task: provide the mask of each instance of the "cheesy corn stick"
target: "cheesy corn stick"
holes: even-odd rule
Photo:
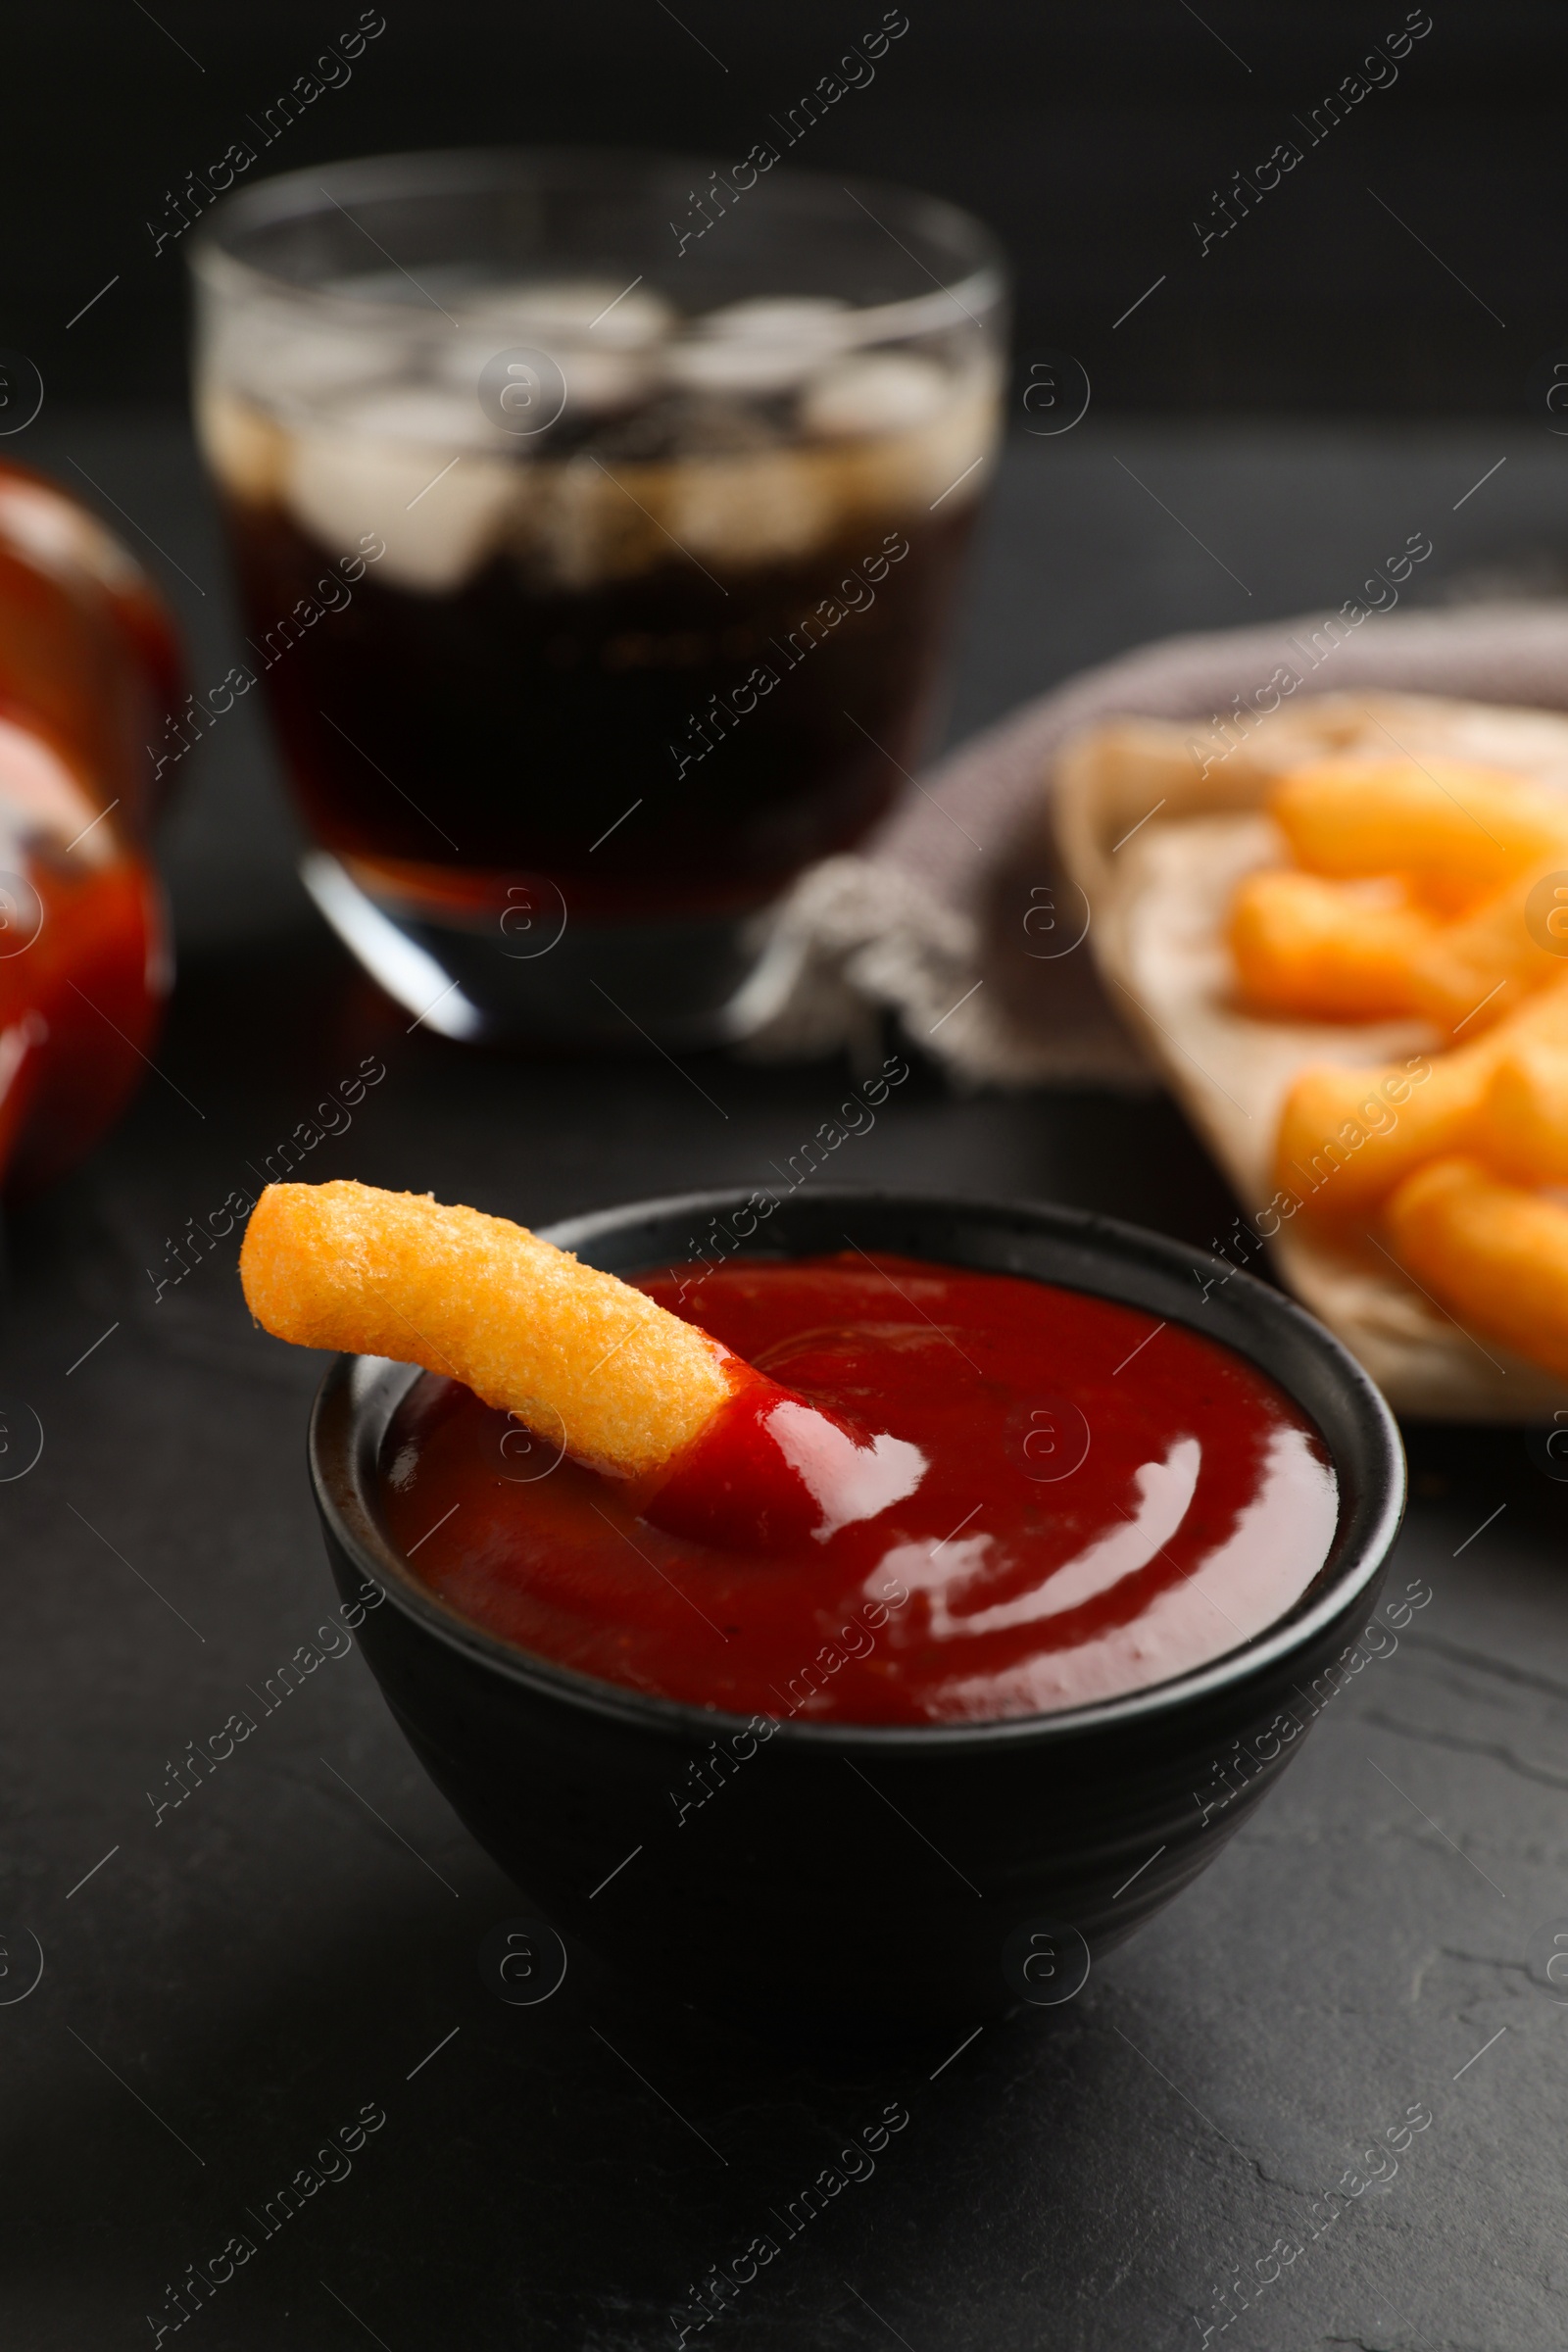
[[[251,1214],[239,1264],[251,1313],[273,1335],[299,1345],[391,1357],[454,1377],[556,1445],[563,1441],[571,1456],[615,1476],[641,1476],[661,1468],[693,1443],[731,1395],[743,1367],[728,1349],[618,1279],[587,1266],[508,1220],[416,1196],[338,1181],[268,1186]]]
[[[1519,1042],[1496,1063],[1469,1147],[1494,1172],[1527,1186],[1568,1186],[1568,1043],[1539,1038]]]
[[[1358,1070],[1335,1064],[1310,1064],[1298,1073],[1284,1103],[1277,1149],[1278,1182],[1299,1195],[1304,1178],[1312,1211],[1330,1219],[1359,1218],[1425,1160],[1470,1149],[1495,1069],[1514,1045],[1537,1039],[1568,1044],[1568,982],[1558,982],[1475,1041],[1441,1054],[1412,1056],[1405,1063]]]
[[[1461,1148],[1485,1094],[1491,1065],[1477,1068],[1474,1054],[1462,1052],[1442,1055],[1414,1055],[1407,1062],[1358,1070],[1332,1064],[1310,1064],[1298,1075],[1285,1102],[1277,1148],[1277,1180],[1316,1216],[1358,1221],[1410,1170],[1435,1154]]]
[[[1333,877],[1407,873],[1451,911],[1477,902],[1526,865],[1543,863],[1568,849],[1568,797],[1516,773],[1439,759],[1338,760],[1290,772],[1275,787],[1268,804],[1300,867]]]
[[[1252,1008],[1271,1015],[1360,1021],[1407,1015],[1423,1009],[1412,994],[1411,966],[1439,927],[1429,910],[1411,905],[1398,882],[1348,883],[1290,869],[1266,869],[1245,877],[1233,900],[1228,933],[1242,998]]]
[[[1464,1324],[1562,1377],[1568,1378],[1568,1210],[1535,1193],[1497,1181],[1470,1158],[1451,1157],[1435,1161],[1409,1178],[1389,1201],[1385,1224],[1394,1252],[1403,1266]]]
[[[1534,937],[1527,919],[1528,903],[1534,882],[1553,869],[1531,865],[1462,917],[1429,928],[1427,936],[1413,946],[1406,968],[1411,1007],[1445,1030],[1474,1037],[1519,1007],[1530,995],[1563,977],[1562,956]],[[1568,844],[1558,850],[1552,864],[1559,870],[1568,855]]]

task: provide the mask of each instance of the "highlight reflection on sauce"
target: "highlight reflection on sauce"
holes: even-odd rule
[[[1239,1355],[1193,1331],[1091,1296],[1008,1276],[849,1254],[809,1260],[741,1260],[691,1281],[682,1310],[774,1379],[859,1426],[888,1432],[926,1460],[917,1482],[878,1510],[766,1556],[710,1547],[652,1527],[616,1486],[564,1460],[543,1477],[517,1476],[514,1425],[454,1384],[426,1374],[413,1388],[387,1436],[383,1488],[387,1523],[425,1582],[460,1613],[522,1648],[601,1679],[727,1712],[882,1723],[990,1720],[1054,1710],[1154,1684],[1220,1656],[1269,1627],[1300,1596],[1328,1555],[1338,1519],[1337,1487],[1317,1434],[1280,1389]],[[639,1285],[673,1310],[680,1271]]]

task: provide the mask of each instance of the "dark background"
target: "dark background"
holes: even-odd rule
[[[331,1663],[188,1806],[159,1823],[146,1791],[317,1624],[328,1592],[301,1456],[315,1363],[252,1329],[229,1265],[213,1258],[159,1300],[166,1247],[369,1050],[388,1073],[318,1171],[465,1200],[535,1222],[696,1184],[760,1185],[839,1101],[842,1068],[698,1060],[701,1093],[657,1056],[525,1060],[466,1054],[412,1026],[357,975],[301,898],[278,766],[253,700],[192,759],[162,855],[174,899],[181,975],[156,1075],[99,1152],[8,1223],[14,1282],[0,1314],[0,1397],[25,1400],[46,1433],[36,1473],[0,1488],[0,1947],[45,1965],[25,1999],[0,1980],[0,2341],[7,2352],[110,2352],[154,2341],[146,2315],[364,2101],[389,2118],[362,2160],[169,2344],[203,2352],[663,2352],[672,2305],[889,2098],[912,2112],[893,2158],[711,2333],[721,2352],[1162,2352],[1222,2342],[1229,2352],[1562,2352],[1562,2145],[1568,2018],[1531,1972],[1543,1932],[1568,1918],[1568,1641],[1563,1608],[1563,1495],[1517,1430],[1413,1432],[1415,1504],[1393,1573],[1434,1595],[1404,1640],[1329,1709],[1287,1782],[1194,1887],[1102,1968],[1049,2032],[1028,2018],[851,2067],[802,2062],[646,1998],[632,1948],[610,1979],[578,1955],[559,2000],[514,2010],[485,1987],[476,1954],[518,1902],[420,1772],[359,1656]],[[1076,350],[1095,378],[1096,412],[1065,437],[1014,440],[986,522],[957,636],[954,735],[1139,639],[1332,606],[1412,529],[1429,531],[1428,602],[1564,576],[1565,447],[1526,421],[1524,374],[1560,333],[1562,10],[1446,5],[1402,67],[1204,262],[1190,223],[1236,166],[1250,171],[1405,11],[1175,1],[1028,12],[909,0],[910,31],[801,147],[809,164],[902,177],[972,205],[1000,229],[1021,277],[1020,368],[1043,347]],[[0,95],[0,343],[32,353],[49,388],[38,425],[1,446],[93,502],[152,568],[179,612],[198,686],[221,676],[238,644],[215,521],[183,425],[180,247],[154,261],[145,223],[360,13],[116,0],[9,22]],[[553,9],[386,3],[387,30],[272,152],[275,170],[396,146],[541,137],[685,146],[733,162],[883,11],[670,1]],[[1208,1243],[1240,1204],[1165,1099],[954,1092],[922,1061],[848,1180],[1069,1201]],[[1324,2193],[1412,2101],[1435,2116],[1395,2180],[1326,2230]],[[1232,2308],[1282,2236],[1304,2253],[1244,2312]],[[1370,185],[1475,296],[1367,196]]]
[[[909,30],[796,151],[802,168],[879,174],[932,189],[981,213],[1002,235],[1019,275],[1019,349],[1068,348],[1088,366],[1101,407],[1166,413],[1210,409],[1520,415],[1529,366],[1568,331],[1561,281],[1568,163],[1561,127],[1568,15],[1555,0],[1431,0],[1432,30],[1236,231],[1200,258],[1193,221],[1211,220],[1213,192],[1268,156],[1369,51],[1406,22],[1405,0],[1242,6],[1231,0],[1097,0],[1068,8],[908,0]],[[6,224],[0,342],[31,354],[55,398],[134,399],[179,392],[182,251],[148,234],[189,171],[199,173],[359,16],[359,0],[215,10],[191,0],[96,0],[92,6],[11,12],[0,112],[0,180]],[[516,141],[641,143],[736,161],[883,16],[882,0],[680,0],[526,7],[385,0],[386,29],[245,177],[390,148]],[[117,272],[121,281],[74,330],[65,323]],[[1163,272],[1166,282],[1118,329],[1111,325]]]

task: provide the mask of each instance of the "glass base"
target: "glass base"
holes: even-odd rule
[[[563,903],[556,917],[471,927],[437,920],[368,893],[338,857],[314,849],[300,858],[301,881],[320,913],[365,969],[422,1027],[460,1041],[620,1048],[639,1036],[650,1044],[691,1048],[739,1042],[759,1030],[783,1005],[798,973],[801,950],[777,934],[769,907],[744,916],[615,923],[570,922]]]

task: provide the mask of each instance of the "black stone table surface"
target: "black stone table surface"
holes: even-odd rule
[[[386,1072],[306,1169],[466,1200],[534,1222],[658,1191],[767,1179],[839,1101],[845,1071],[698,1058],[687,1076],[658,1058],[529,1059],[477,1056],[415,1032],[352,972],[302,902],[271,759],[244,705],[200,755],[166,844],[183,959],[172,1018],[135,1108],[87,1168],[12,1217],[0,1357],[10,1461],[36,1465],[0,1486],[4,1832],[0,1847],[0,2340],[9,2352],[105,2352],[159,2343],[319,2352],[620,2352],[680,2343],[1006,2352],[1038,2347],[1458,2347],[1551,2352],[1568,2340],[1562,2204],[1568,2018],[1544,1978],[1553,1926],[1568,1928],[1568,1494],[1518,1432],[1413,1431],[1414,1502],[1390,1590],[1430,1595],[1325,1709],[1292,1773],[1195,1886],[1058,2012],[988,2026],[974,2038],[816,2065],[648,1999],[633,1947],[611,1974],[581,1962],[543,2005],[505,2006],[480,1979],[478,1948],[517,1900],[422,1777],[352,1646],[265,1713],[255,1696],[326,1619],[330,1594],[302,1463],[305,1412],[319,1366],[253,1332],[221,1252],[158,1291],[177,1244],[369,1054]],[[966,624],[954,725],[963,731],[1079,665],[1147,635],[1340,602],[1412,529],[1435,540],[1428,598],[1507,574],[1550,588],[1568,546],[1563,448],[1502,429],[1170,428],[1130,422],[1018,450],[1004,474]],[[922,1065],[838,1177],[1088,1203],[1206,1243],[1233,1204],[1171,1106],[1088,1093],[956,1097]],[[40,421],[24,450],[101,505],[166,580],[189,626],[198,685],[232,659],[221,560],[180,424],[107,413]],[[906,2117],[868,2171],[791,2236],[779,2216],[885,2108]],[[257,1732],[176,1807],[170,1768],[244,1708]],[[697,2324],[695,2296],[761,2235],[780,2251]],[[906,1834],[867,1800],[822,1830],[852,1840]],[[314,2184],[292,2219],[263,2218],[296,2177]]]

